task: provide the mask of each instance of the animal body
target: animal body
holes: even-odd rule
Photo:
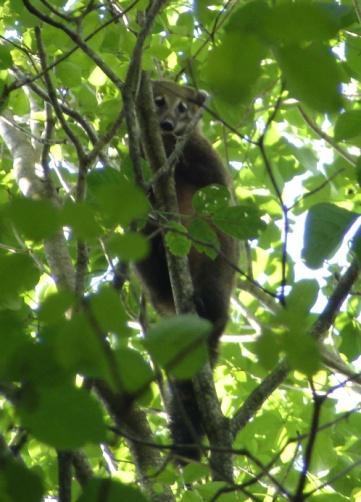
[[[220,243],[220,252],[214,260],[192,247],[188,256],[190,271],[194,289],[194,300],[198,315],[209,320],[214,325],[209,339],[210,356],[213,363],[216,358],[217,344],[227,322],[229,303],[233,285],[234,271],[228,262],[238,263],[238,244],[233,238],[215,229]],[[220,158],[210,143],[204,136],[198,124],[190,134],[176,163],[174,172],[176,192],[180,214],[185,225],[191,221],[194,210],[192,206],[192,198],[196,191],[211,184],[230,186],[227,173]],[[164,146],[168,158],[174,150],[178,138],[182,136],[206,98],[206,93],[187,86],[181,86],[170,81],[153,81],[153,94]],[[171,287],[162,237],[159,232],[154,234],[156,224],[148,223],[144,231],[147,235],[153,235],[150,240],[151,248],[148,257],[137,264],[138,272],[149,293],[152,302],[157,311],[162,314],[171,314],[175,312]],[[171,430],[175,444],[191,444],[202,435],[203,431],[191,381],[177,381],[172,388],[174,396],[171,414]],[[196,446],[189,448],[179,447],[176,452],[195,459],[200,455]]]

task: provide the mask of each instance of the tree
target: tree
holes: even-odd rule
[[[41,501],[46,496],[65,501],[124,500],[358,500],[360,496],[359,403],[360,377],[350,364],[360,356],[359,231],[346,235],[359,216],[360,165],[359,160],[361,113],[359,106],[361,7],[358,1],[242,1],[182,2],[178,0],[89,1],[5,0],[1,6],[0,84],[1,102],[0,134],[2,142],[0,252],[0,303],[1,481],[3,501]],[[145,190],[161,179],[143,157],[139,140],[151,142],[158,157],[152,162],[169,171],[153,126],[149,79],[165,77],[206,89],[212,95],[203,113],[203,130],[230,168],[237,205],[226,207],[227,196],[211,188],[195,196],[198,223],[191,230],[180,227],[170,202],[163,228],[173,267],[181,271],[176,289],[183,304],[182,313],[170,319],[159,319],[144,299],[131,265],[146,255],[149,242],[138,232],[150,210]],[[186,258],[191,244],[214,255],[218,245],[203,215],[242,242],[244,248],[237,268],[237,285],[217,367],[212,374],[198,345],[185,347],[184,340],[193,340],[205,327],[192,312]],[[164,403],[165,373],[193,377],[203,416],[208,418],[203,460],[180,467],[173,461]],[[293,227],[305,216],[302,257],[312,279],[300,277],[293,247],[301,242]],[[340,258],[333,258],[343,242],[349,244]],[[352,396],[345,406],[339,396]]]

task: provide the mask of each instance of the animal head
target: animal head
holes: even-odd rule
[[[152,81],[154,99],[157,114],[159,118],[159,124],[163,135],[181,136],[184,132],[196,113],[203,104],[207,98],[207,93],[204,91],[199,91],[191,87],[179,85],[171,81],[165,80]]]

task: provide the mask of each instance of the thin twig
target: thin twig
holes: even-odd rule
[[[346,271],[341,277],[335,289],[329,298],[325,308],[318,318],[312,329],[312,333],[317,339],[321,339],[324,334],[329,328],[333,322],[336,315],[349,294],[352,287],[358,277],[360,270],[359,264],[357,259],[354,259]]]
[[[269,161],[265,147],[265,140],[267,133],[279,110],[282,103],[282,97],[284,88],[282,84],[278,98],[274,107],[267,120],[262,133],[256,143],[260,150],[265,167],[278,200],[283,214],[283,232],[282,255],[281,262],[282,266],[281,277],[281,288],[279,297],[281,305],[285,305],[285,290],[287,282],[287,248],[289,228],[288,209],[284,203],[282,193],[275,178],[270,160]]]
[[[103,71],[119,90],[123,87],[123,83],[116,74],[103,60],[81,37],[78,33],[70,29],[66,25],[55,20],[45,14],[38,9],[28,0],[23,0],[23,2],[28,11],[46,23],[54,27],[59,29],[68,35],[68,36],[78,47],[82,49],[85,54]],[[45,75],[50,70],[45,66],[42,71],[46,70]]]
[[[302,106],[298,105],[298,109],[301,115],[307,124],[319,137],[323,139],[342,157],[349,163],[353,166],[356,166],[357,158],[347,152],[344,148],[340,147],[336,141],[331,137],[324,132],[308,115],[305,111]]]
[[[35,27],[35,32],[41,66],[44,71],[44,78],[47,86],[50,99],[57,117],[61,124],[65,132],[73,144],[77,152],[78,157],[80,162],[85,159],[85,154],[81,143],[77,136],[75,135],[65,119],[61,108],[59,105],[54,85],[53,84],[48,71],[46,71],[47,66],[46,55],[42,41],[41,32],[40,27]]]
[[[302,468],[295,494],[292,498],[293,502],[304,502],[304,488],[306,483],[307,475],[310,469],[311,460],[319,427],[321,411],[322,406],[326,399],[326,396],[321,396],[316,394],[313,389],[313,395],[314,405],[309,436],[305,451]]]

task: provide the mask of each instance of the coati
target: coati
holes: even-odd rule
[[[190,271],[194,289],[194,300],[198,315],[211,321],[213,328],[209,340],[211,362],[215,362],[218,342],[227,322],[229,303],[233,285],[234,271],[227,261],[238,263],[238,244],[233,238],[216,229],[220,245],[220,252],[214,260],[192,248],[188,256]],[[198,124],[191,133],[175,165],[175,184],[180,214],[185,225],[190,221],[194,211],[192,207],[192,198],[196,191],[211,184],[230,186],[227,173],[220,158],[210,143],[203,135]],[[170,156],[174,149],[178,138],[182,137],[193,118],[206,99],[206,93],[187,86],[182,86],[166,79],[152,82],[154,99],[166,155]],[[190,381],[177,381],[173,386],[172,391],[174,395],[171,413],[171,430],[177,453],[190,458],[199,458],[200,452],[195,444],[203,433],[199,412],[194,395],[193,387]],[[155,223],[148,223],[144,231],[147,235],[151,235],[151,247],[149,255],[142,261],[137,263],[136,267],[143,282],[157,311],[162,314],[171,314],[175,311],[162,236],[156,231]],[[194,445],[186,448],[176,445]]]

